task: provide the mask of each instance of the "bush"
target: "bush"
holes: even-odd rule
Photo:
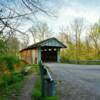
[[[23,68],[25,64],[22,62],[21,61],[18,57],[14,56],[4,55],[5,56],[0,56],[0,100],[14,100],[11,98],[13,98],[12,94],[15,93],[17,94],[17,89],[18,91],[21,87],[21,85],[23,81],[21,81],[25,78],[24,77],[21,73],[20,70],[21,72],[22,66]],[[18,71],[16,69],[17,67],[21,69]],[[16,100],[18,100],[17,98]]]
[[[12,81],[9,75],[3,75],[2,79],[2,83],[0,85],[0,100],[18,100],[18,95],[20,95],[20,89],[21,89],[23,84],[23,80],[24,78],[22,74],[18,73],[13,73],[13,79]]]
[[[18,73],[13,73],[13,75],[12,76],[7,74],[4,74],[2,78],[2,81],[0,85],[4,86],[5,87],[9,86],[7,85],[12,85],[12,84],[20,81],[24,78],[22,74]]]
[[[16,72],[20,72],[21,70],[26,64],[19,59],[18,57],[14,56],[1,56],[0,59],[0,72],[1,70],[0,75],[7,73],[12,73],[16,71]]]
[[[10,55],[4,56],[6,55],[0,57],[0,82],[4,84],[4,86],[6,86],[13,83],[17,81],[20,81],[22,77],[23,77],[21,73],[20,73],[22,68],[23,68],[25,64],[21,62],[21,61],[18,57],[14,56],[8,56]],[[20,71],[16,71],[16,67],[17,67],[16,65],[18,65],[19,68],[20,65]]]
[[[15,56],[4,56],[3,59],[6,65],[6,66],[9,70],[10,71],[14,71],[14,65],[20,62],[20,60]]]
[[[1,66],[0,64],[1,67],[5,67],[11,72],[12,72],[16,69],[14,69],[14,65],[20,62],[20,60],[15,56],[1,56],[0,58],[0,62]]]

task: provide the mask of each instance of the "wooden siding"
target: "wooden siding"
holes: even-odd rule
[[[22,59],[26,61],[27,63],[31,64],[32,62],[32,50],[26,50],[22,52],[20,52],[21,58]]]
[[[33,49],[32,52],[32,58],[33,64],[37,64],[38,57],[38,53],[37,49]]]

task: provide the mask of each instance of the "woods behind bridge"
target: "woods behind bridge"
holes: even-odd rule
[[[84,25],[87,23],[84,23],[83,19],[75,19],[72,24],[68,27],[64,29],[65,28],[62,28],[62,32],[61,32],[59,37],[61,40],[62,41],[69,47],[67,48],[63,50],[62,49],[61,56],[61,60],[64,62],[71,60],[78,60],[76,61],[83,60],[100,60],[100,21],[99,21],[93,25],[89,26]]]

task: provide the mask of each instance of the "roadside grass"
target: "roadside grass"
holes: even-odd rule
[[[40,72],[39,65],[33,65],[32,69],[33,71],[34,72],[35,72],[37,78],[36,79],[34,88],[32,94],[32,100],[58,100],[58,96],[54,96],[42,97],[41,96],[42,92],[41,94],[41,85]]]
[[[90,65],[100,65],[100,62],[88,62],[85,64]]]
[[[0,100],[18,100],[18,95],[20,94],[20,90],[22,86],[24,78],[24,76],[21,72],[21,70],[25,67],[26,63],[25,63],[16,56],[14,55],[1,55],[0,58]]]
[[[20,72],[15,72],[12,74],[11,75],[7,74],[3,75],[2,79],[0,79],[0,100],[18,100],[18,99],[20,95],[20,92],[22,91],[20,91],[23,85],[24,79],[28,76],[26,75],[35,74],[33,75],[38,74],[39,74],[39,69],[38,65],[34,64],[35,65],[25,65],[28,66],[33,66],[28,70],[27,70],[27,72],[24,72],[26,68],[27,69],[27,67],[23,67],[21,71],[20,69]]]
[[[27,76],[26,75],[22,73],[27,67],[29,65],[24,64],[26,63],[21,62],[21,64],[17,63],[16,65],[16,69],[13,71],[8,73],[8,71],[7,69],[7,73],[3,73],[1,77],[0,78],[0,100],[18,100],[18,99],[20,95],[20,92],[22,91],[20,91],[23,86],[23,83],[25,79]],[[27,74],[31,74],[31,70],[32,69],[28,70]],[[12,66],[13,67],[11,64],[8,66]],[[10,59],[9,62],[11,61]],[[7,61],[8,63],[8,60]]]
[[[10,75],[6,74],[8,75],[3,75],[2,80],[0,80],[0,100],[18,100],[21,91],[20,91],[23,85],[24,79],[25,79],[25,75],[20,71],[21,72],[16,72]],[[44,97],[46,98],[41,97],[41,85],[40,74],[40,70],[38,65],[36,64],[32,64],[34,65],[26,65],[28,66],[32,66],[28,71],[26,75],[33,74],[37,77],[35,84],[35,86],[33,90],[32,95],[33,100],[58,100],[58,97],[57,96],[49,97]]]
[[[37,75],[41,74],[40,73],[39,65],[37,64],[33,64],[32,67],[31,72]]]
[[[58,96],[51,96],[45,97],[41,97],[41,80],[38,78],[40,77],[38,77],[35,83],[35,86],[33,90],[32,96],[32,100],[58,100]]]

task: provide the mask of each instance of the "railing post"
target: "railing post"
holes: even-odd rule
[[[42,64],[42,62],[41,60],[39,64],[40,68],[41,82],[41,88],[42,96],[41,94],[42,97],[47,96],[54,96],[55,94],[55,90],[54,92],[55,88],[55,84],[54,81],[51,76],[47,68],[43,66],[45,65]]]
[[[40,69],[41,81],[41,92],[42,92],[41,96],[44,97],[45,96],[44,91],[44,69],[42,63],[42,61],[39,62]]]

